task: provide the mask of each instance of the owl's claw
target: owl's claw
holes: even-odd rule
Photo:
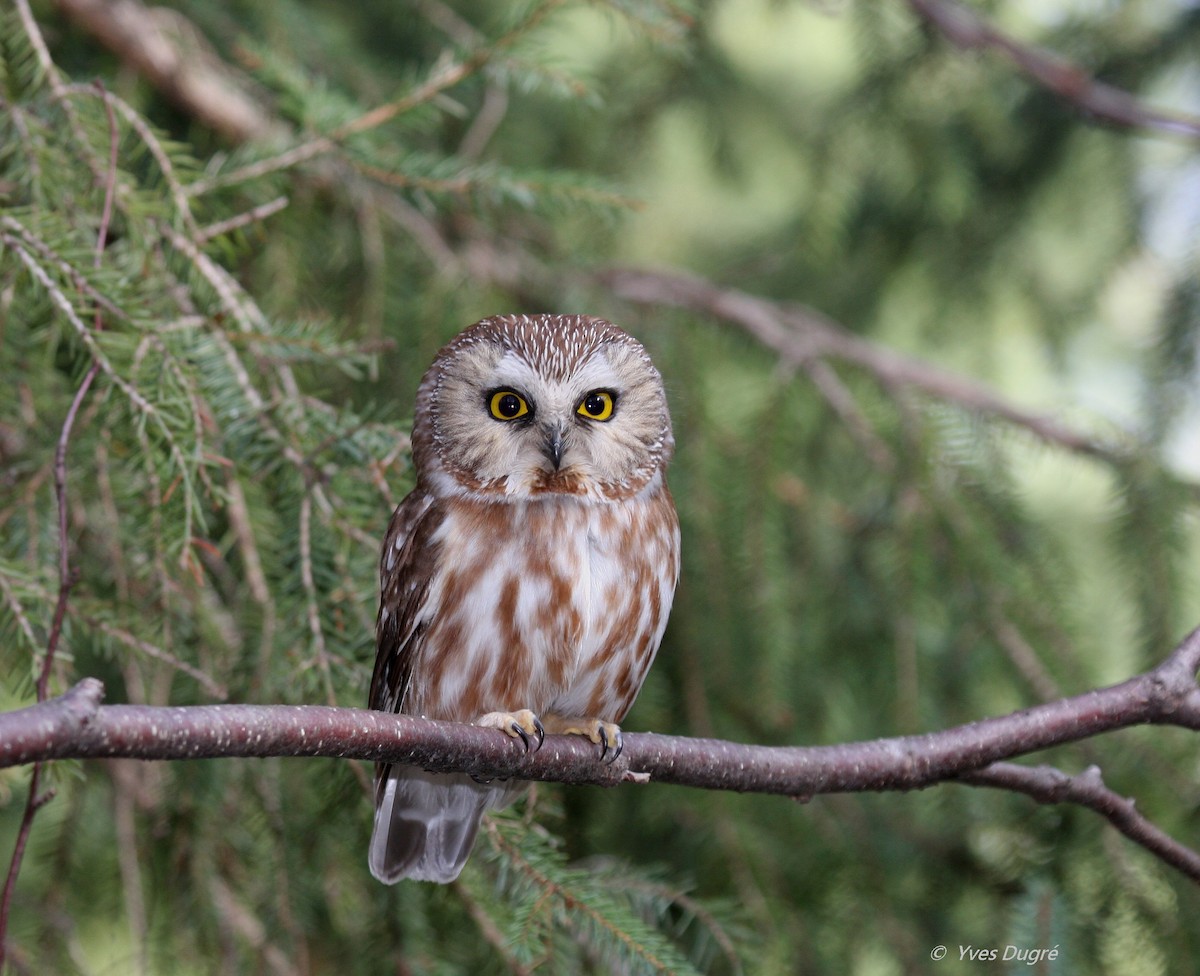
[[[519,721],[513,721],[510,726],[511,733],[519,737],[524,744],[526,753],[530,752],[530,733],[521,725]],[[533,751],[540,750],[545,738],[545,730],[539,718],[535,715],[533,719],[533,733],[537,738],[537,744]]]
[[[601,742],[601,760],[610,764],[618,758],[623,750],[623,736],[618,726],[600,724],[599,731]],[[606,753],[612,748],[612,754],[606,759]],[[613,731],[611,743],[609,728]]]
[[[545,738],[545,728],[537,715],[528,709],[522,709],[515,712],[490,712],[477,719],[474,725],[499,729],[514,738],[519,738],[523,744],[527,754],[531,751],[531,737],[536,737],[538,743],[532,747],[533,751],[541,748]]]
[[[598,718],[566,718],[551,714],[544,719],[548,732],[581,735],[600,746],[600,761],[612,764],[623,752],[623,740],[621,731],[618,725]]]

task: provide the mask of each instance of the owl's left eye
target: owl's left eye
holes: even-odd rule
[[[488,400],[488,406],[490,414],[494,419],[505,421],[513,420],[530,413],[528,404],[522,396],[511,390],[500,389],[490,394]]]
[[[612,417],[615,405],[615,395],[608,390],[595,390],[587,394],[579,404],[577,408],[577,413],[582,416],[595,421],[607,421]]]

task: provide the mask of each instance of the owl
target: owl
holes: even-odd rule
[[[585,735],[610,762],[623,748],[619,724],[632,705],[659,647],[679,575],[679,525],[664,475],[675,446],[662,379],[641,344],[611,322],[586,316],[541,315],[489,317],[463,331],[437,354],[418,389],[412,441],[417,484],[394,512],[382,547],[376,660],[368,704],[374,709],[498,728],[536,750],[547,732]],[[510,803],[524,788],[519,784],[477,781],[467,775],[435,773],[404,765],[376,766],[375,817],[369,852],[369,870],[385,884],[405,878],[447,883],[459,876],[484,812]]]

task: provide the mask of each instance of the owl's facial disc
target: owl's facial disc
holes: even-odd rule
[[[639,490],[660,464],[663,445],[671,436],[658,376],[647,360],[626,346],[603,342],[562,374],[538,369],[515,351],[488,346],[465,347],[457,356],[454,370],[446,370],[436,396],[434,421],[441,443],[449,449],[447,470],[465,489],[521,498],[558,494],[608,496]]]
[[[549,492],[581,493],[587,480],[597,477],[595,450],[599,445],[586,427],[611,419],[614,397],[610,389],[578,391],[591,372],[603,377],[610,385],[615,382],[607,363],[597,363],[593,368],[559,381],[537,374],[525,361],[510,353],[497,362],[493,375],[497,386],[484,392],[490,419],[505,429],[484,433],[485,440],[501,447],[491,458],[503,462],[491,468],[505,478],[507,492],[519,494]]]

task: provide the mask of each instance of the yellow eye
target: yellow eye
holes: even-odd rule
[[[611,392],[604,390],[596,390],[587,394],[577,407],[577,413],[586,418],[597,421],[607,421],[612,417],[615,405],[615,397]]]
[[[488,401],[489,410],[492,417],[497,420],[504,421],[514,420],[529,413],[529,407],[525,399],[514,391],[501,389],[490,394]]]

